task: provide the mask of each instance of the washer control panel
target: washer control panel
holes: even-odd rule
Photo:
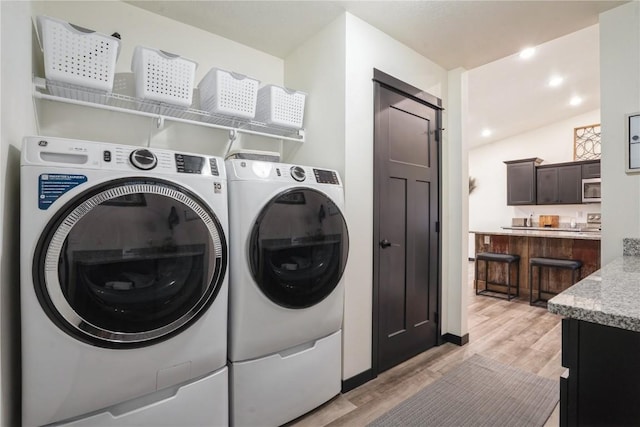
[[[178,173],[201,174],[202,172],[203,164],[205,163],[204,158],[197,156],[188,155],[179,153],[176,153],[174,156],[176,165],[176,169]]]
[[[224,180],[226,176],[224,161],[219,157],[180,152],[159,148],[140,147],[80,140],[74,140],[52,137],[29,136],[24,138],[23,160],[25,164],[42,165],[64,165],[68,167],[72,164],[75,169],[98,169],[118,171],[148,171],[154,174],[193,174],[219,177]]]

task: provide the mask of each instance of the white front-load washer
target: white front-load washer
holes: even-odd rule
[[[315,408],[340,392],[341,382],[341,330],[343,315],[344,284],[342,278],[348,254],[348,231],[343,214],[344,196],[342,185],[337,171],[294,165],[237,159],[226,161],[229,193],[230,232],[233,237],[230,254],[229,356],[231,373],[231,423],[237,426],[283,424]]]
[[[228,425],[227,312],[227,246],[228,216],[225,166],[221,158],[156,149],[44,137],[26,137],[23,142],[21,169],[21,272],[22,422],[26,427],[46,424],[179,426]]]

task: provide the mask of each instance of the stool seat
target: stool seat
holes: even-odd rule
[[[578,260],[561,259],[547,258],[542,258],[536,257],[530,259],[530,265],[559,268],[569,269],[573,270],[580,269],[583,265],[582,261]]]
[[[482,260],[489,261],[502,262],[506,262],[510,263],[512,262],[519,261],[520,257],[521,256],[513,254],[509,254],[489,253],[484,252],[476,254],[476,258]]]

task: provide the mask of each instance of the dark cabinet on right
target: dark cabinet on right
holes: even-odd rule
[[[589,161],[582,164],[582,179],[586,179],[599,178],[601,177],[601,165],[600,160],[595,160],[593,161]]]
[[[567,165],[559,166],[551,165],[539,166],[537,169],[537,204],[578,204],[582,203],[581,187],[582,173],[582,165]]]
[[[581,161],[544,165],[539,164],[543,161],[537,157],[527,159],[504,161],[507,166],[507,205],[541,205],[564,204],[582,204],[582,180],[600,178],[600,160]]]
[[[569,369],[560,377],[560,426],[636,426],[640,424],[640,349],[640,332],[623,329],[565,317],[562,321],[562,366]]]

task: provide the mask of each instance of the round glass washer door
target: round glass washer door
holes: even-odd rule
[[[166,339],[191,325],[203,314],[216,297],[226,273],[227,250],[222,227],[212,210],[197,196],[181,186],[160,179],[128,178],[109,182],[82,193],[66,204],[48,224],[36,248],[33,267],[36,294],[47,315],[63,330],[78,339],[101,347],[126,348],[145,346]]]
[[[249,239],[249,264],[253,278],[263,293],[273,302],[284,307],[297,309],[313,306],[327,297],[337,286],[342,276],[347,260],[349,243],[348,232],[345,220],[341,212],[334,202],[325,194],[311,188],[293,188],[280,193],[266,204],[256,219]]]

